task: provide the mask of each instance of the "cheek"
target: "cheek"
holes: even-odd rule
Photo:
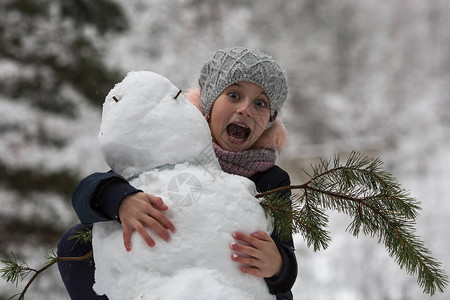
[[[266,115],[268,116],[264,115],[259,116],[261,117],[255,118],[255,125],[256,125],[254,130],[256,135],[258,135],[258,136],[262,134],[266,128],[269,121],[269,114]]]
[[[220,122],[221,120],[212,115],[210,119],[208,121],[209,126],[213,140],[217,141],[217,138],[218,140],[220,134],[223,130],[222,127],[224,127],[220,125]]]
[[[224,130],[223,126],[224,127],[229,117],[229,113],[230,109],[227,105],[223,104],[223,100],[222,102],[220,98],[218,99],[217,99],[211,111],[211,116],[209,120],[209,125],[212,132],[213,128],[216,132]]]

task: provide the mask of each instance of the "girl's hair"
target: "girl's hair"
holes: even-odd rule
[[[199,83],[201,91],[201,105],[204,116],[209,117],[214,102],[217,98],[226,88],[235,83],[242,81],[251,82],[261,87],[267,95],[270,102],[271,118],[267,128],[272,126],[277,115],[287,97],[287,80],[284,72],[279,65],[272,57],[257,50],[241,47],[232,47],[218,50],[207,60],[202,69],[200,74]]]

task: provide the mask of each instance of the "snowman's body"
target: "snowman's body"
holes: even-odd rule
[[[255,184],[246,178],[222,172],[212,149],[210,132],[207,124],[200,112],[181,95],[174,99],[179,90],[162,76],[151,72],[132,72],[108,94],[104,105],[102,123],[99,138],[106,161],[115,172],[131,179],[130,184],[152,195],[160,196],[169,207],[166,214],[177,229],[169,242],[164,241],[155,233],[149,230],[156,243],[154,248],[149,248],[137,233],[132,236],[132,252],[126,252],[123,246],[122,226],[116,222],[103,222],[94,224],[93,237],[94,258],[96,267],[94,290],[99,294],[105,294],[112,299],[273,299],[263,279],[240,272],[240,265],[232,261],[229,245],[233,240],[231,234],[235,231],[250,233],[258,231],[270,232],[270,225],[258,201],[255,197]]]

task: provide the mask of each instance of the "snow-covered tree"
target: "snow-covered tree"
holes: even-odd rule
[[[70,203],[70,195],[87,165],[92,164],[99,167],[90,154],[90,148],[95,145],[89,135],[98,125],[100,106],[107,92],[123,75],[115,69],[107,66],[103,60],[104,46],[102,42],[106,36],[126,31],[128,24],[120,6],[109,0],[94,1],[80,0],[59,1],[55,0],[5,0],[0,2],[0,140],[0,207],[0,254],[3,258],[11,251],[17,252],[24,244],[23,255],[31,247],[43,244],[54,246],[61,234],[74,219]]]

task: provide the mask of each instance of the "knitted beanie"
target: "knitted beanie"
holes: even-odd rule
[[[287,97],[287,80],[284,72],[276,61],[269,56],[259,51],[242,47],[233,47],[222,49],[217,51],[207,60],[202,69],[200,74],[199,83],[201,90],[201,101],[202,109],[206,117],[209,117],[214,102],[217,98],[226,88],[235,83],[242,81],[246,81],[256,84],[262,88],[268,97],[270,104],[270,117],[274,120]],[[270,122],[268,127],[273,123]]]

